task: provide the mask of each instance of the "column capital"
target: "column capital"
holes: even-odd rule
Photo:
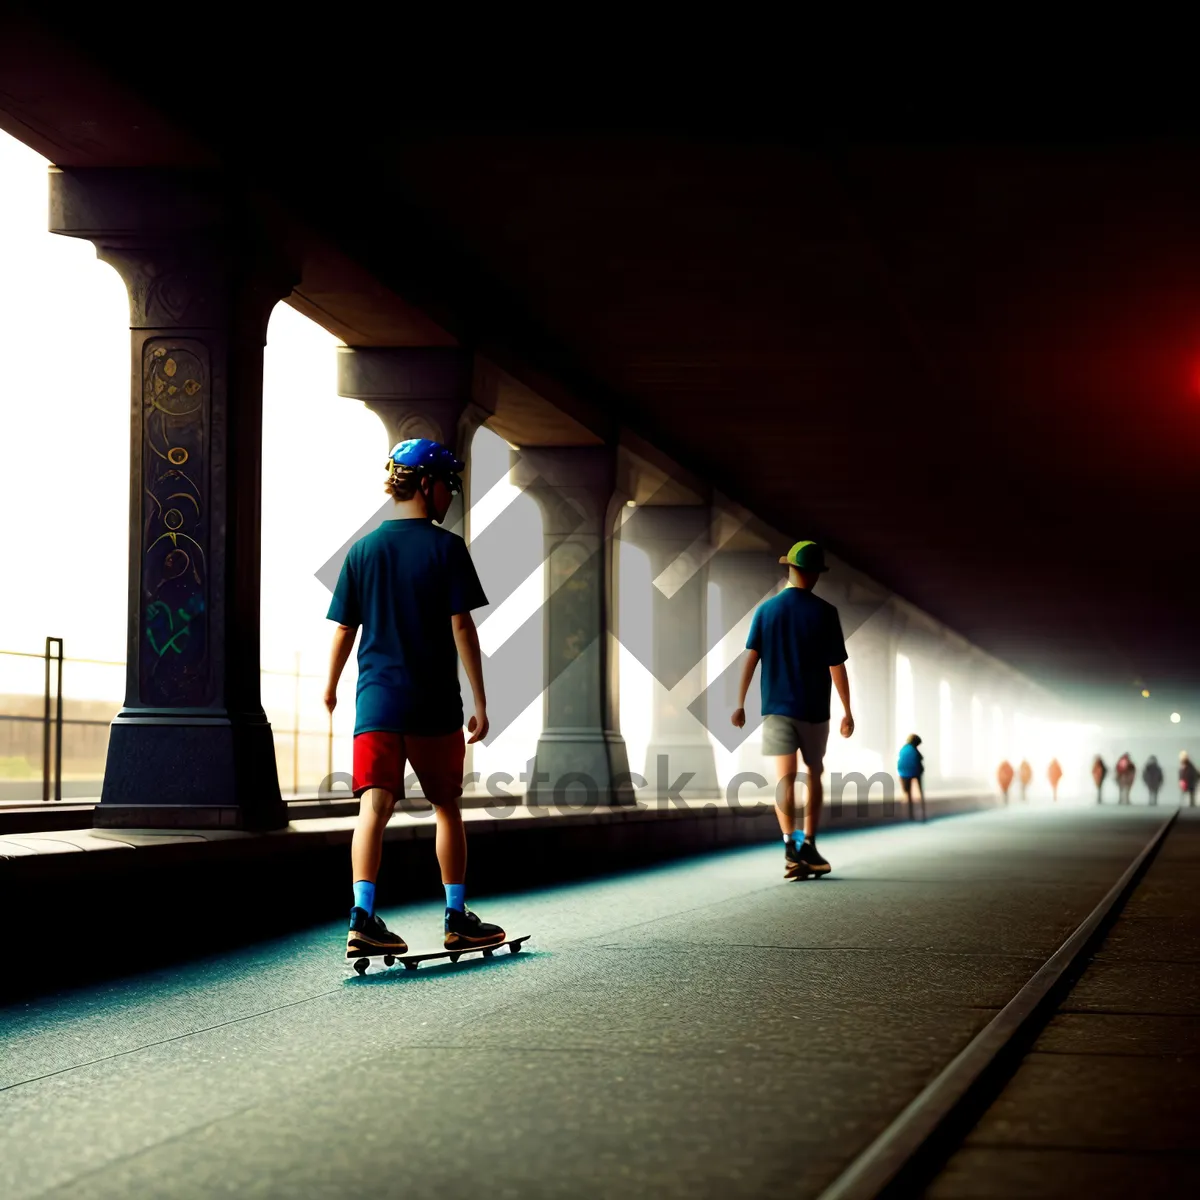
[[[588,535],[604,539],[611,534],[612,509],[618,499],[617,450],[607,445],[543,446],[523,447],[513,452],[510,479],[513,484],[533,497],[542,511],[544,532],[549,536]]]
[[[233,323],[235,337],[252,336],[264,342],[267,320],[275,304],[288,295],[299,278],[298,259],[279,236],[268,233],[266,222],[227,174],[216,171],[184,171],[147,168],[50,168],[49,229],[53,233],[92,241],[100,258],[116,268],[128,287],[131,329],[213,329]]]
[[[424,437],[441,442],[463,458],[475,429],[485,421],[488,414],[472,402],[474,355],[468,351],[453,347],[339,347],[337,351],[338,395],[360,400],[384,421],[390,446],[409,438]]]

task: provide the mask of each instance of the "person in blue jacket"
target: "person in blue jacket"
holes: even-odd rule
[[[909,808],[909,819],[914,819],[913,796],[913,787],[916,783],[920,795],[922,820],[926,820],[925,803],[925,795],[923,783],[923,757],[917,748],[923,740],[915,733],[909,736],[906,742],[901,748],[898,756],[897,771]]]

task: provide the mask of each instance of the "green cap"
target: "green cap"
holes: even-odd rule
[[[779,563],[793,566],[802,571],[809,572],[826,572],[829,568],[825,562],[823,550],[818,544],[810,540],[802,540],[793,545],[786,556],[779,559]]]

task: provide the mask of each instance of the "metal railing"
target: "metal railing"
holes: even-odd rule
[[[64,663],[124,669],[125,661],[67,657],[61,637],[46,637],[43,653],[0,649],[0,657],[44,660],[41,716],[33,713],[0,712],[0,722],[21,726],[41,724],[42,801],[61,801],[63,797],[63,727],[109,727],[112,720],[64,715]],[[281,728],[278,722],[273,723],[273,731],[282,737],[291,736],[291,793],[301,795],[301,739],[320,737],[325,743],[324,779],[332,778],[335,740],[332,715],[325,730],[303,728],[302,680],[324,681],[326,676],[302,672],[301,655],[297,650],[293,670],[260,669],[260,676],[293,679],[291,729]],[[34,753],[35,740],[21,738],[23,754],[13,756],[12,761],[22,757],[27,768]],[[103,769],[101,765],[96,772],[96,783],[102,778]],[[279,748],[277,744],[277,765],[281,767]],[[34,693],[26,693],[33,702]]]

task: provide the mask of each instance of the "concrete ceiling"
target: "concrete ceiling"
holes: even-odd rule
[[[494,363],[521,415],[548,399],[584,437],[614,437],[622,425],[780,528],[814,537],[979,644],[1043,681],[1192,689],[1200,682],[1200,640],[1194,619],[1200,395],[1200,159],[1188,137],[1151,138],[1127,122],[1119,137],[933,136],[886,119],[849,130],[784,116],[752,123],[711,107],[688,112],[644,89],[596,115],[595,107],[520,72],[523,111],[505,107],[505,61],[446,76],[407,42],[324,57],[318,32],[269,57],[165,16],[155,39],[191,48],[152,70],[146,44],[98,22],[64,33],[25,23],[0,49],[0,104],[8,128],[60,163],[227,165],[282,205],[307,239],[305,277],[294,303],[352,344],[468,344]]]

